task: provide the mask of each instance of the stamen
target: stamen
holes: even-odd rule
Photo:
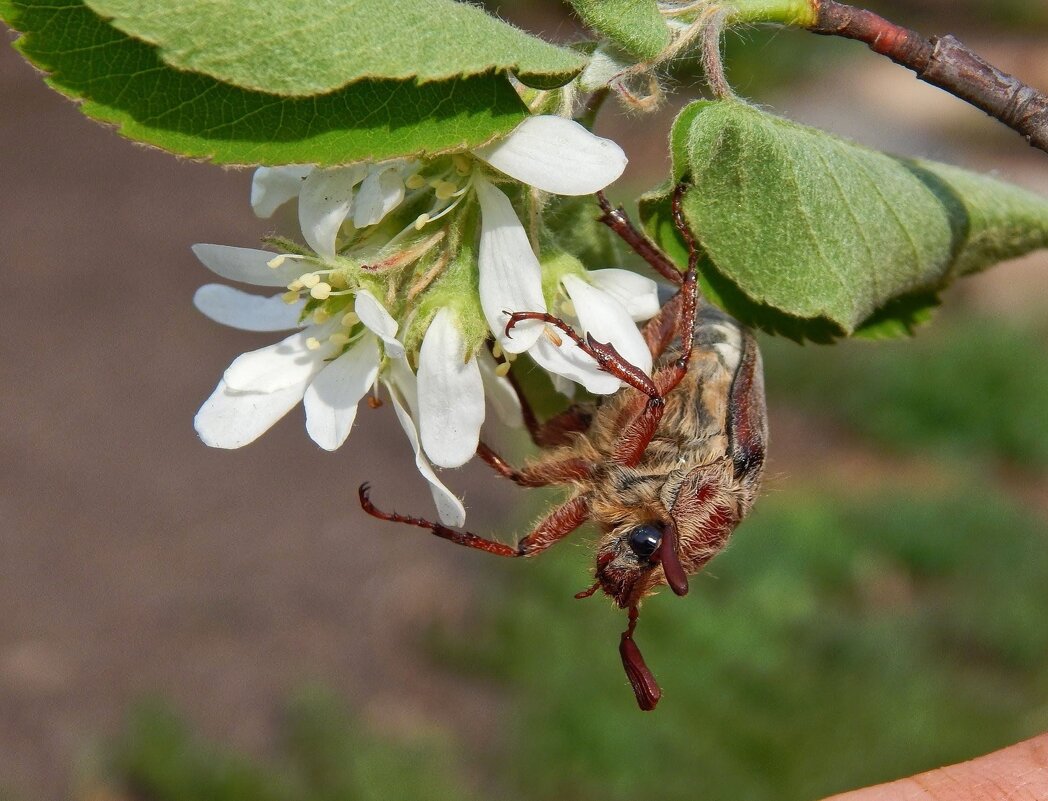
[[[411,190],[419,189],[427,185],[427,180],[417,173],[407,178],[405,182],[405,187]]]
[[[320,275],[317,273],[311,273],[301,276],[299,280],[304,288],[312,288],[318,285],[320,281]]]
[[[565,316],[577,316],[575,306],[571,300],[566,300],[561,303],[561,308]]]
[[[503,351],[500,344],[497,340],[492,347],[492,352],[493,356],[497,359],[503,355]]]
[[[435,196],[440,200],[447,200],[454,196],[459,189],[457,184],[447,181],[441,181],[435,188]]]
[[[416,218],[414,225],[415,230],[421,230],[425,225],[429,223],[431,219],[430,215],[426,213],[422,213]]]
[[[349,344],[351,338],[345,333],[339,332],[331,335],[328,340],[332,344],[340,347]]]
[[[460,175],[465,175],[472,171],[472,166],[471,160],[461,154],[453,154],[451,157],[456,172]]]
[[[310,294],[314,299],[321,300],[326,300],[332,293],[332,287],[327,282],[320,282],[311,287]]]
[[[300,296],[298,291],[290,291],[281,296],[284,303],[291,305],[299,301]]]
[[[313,313],[313,319],[316,324],[321,324],[327,322],[331,317],[331,313],[322,308],[317,308]]]
[[[551,327],[547,326],[543,330],[543,334],[550,343],[559,348],[563,343],[562,339]]]
[[[347,328],[351,328],[360,322],[360,318],[355,312],[351,311],[344,315],[341,320],[341,325]]]
[[[496,376],[501,377],[505,377],[509,372],[511,368],[511,364],[507,361],[508,362],[502,362],[498,364],[495,370]]]
[[[315,337],[309,337],[306,341],[306,345],[307,349],[311,350],[318,350],[321,346],[321,342]]]
[[[297,254],[279,254],[268,261],[267,266],[272,269],[277,269],[283,265],[288,259],[299,260],[306,258],[307,257]]]
[[[288,290],[295,292],[301,291],[304,287],[303,283],[300,279],[296,279],[287,285]]]

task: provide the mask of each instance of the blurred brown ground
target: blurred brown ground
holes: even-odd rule
[[[455,730],[469,741],[496,730],[498,696],[419,663],[412,644],[421,624],[435,616],[459,617],[468,606],[471,585],[483,574],[484,557],[372,525],[356,508],[355,487],[365,479],[374,481],[376,498],[396,499],[398,509],[428,510],[428,493],[414,472],[409,450],[388,409],[364,412],[346,447],[332,456],[309,443],[297,411],[253,446],[238,452],[209,451],[195,438],[190,419],[231,358],[270,339],[219,328],[192,310],[191,293],[210,277],[188,252],[194,241],[252,245],[268,226],[252,216],[247,201],[249,177],[137,147],[82,117],[7,46],[0,48],[0,231],[6,282],[1,300],[0,383],[4,389],[0,458],[0,784],[25,799],[59,798],[84,744],[116,727],[129,702],[151,691],[167,696],[208,734],[255,752],[266,751],[280,700],[305,681],[318,680],[343,694],[378,726]],[[846,70],[783,96],[758,98],[784,114],[901,152],[954,161],[1048,192],[1048,161],[990,120],[863,51]],[[977,304],[1002,313],[1043,313],[1048,292],[1048,261],[1040,254],[968,282],[952,302]],[[813,422],[773,409],[773,475],[788,476],[823,458],[831,444]],[[620,138],[633,161],[627,180],[647,184],[661,170],[669,111],[635,126],[604,119],[601,132]],[[466,497],[473,528],[504,531],[515,493],[472,468],[448,478]],[[1048,89],[1048,64],[1043,45],[1015,40],[978,43],[1001,65]]]

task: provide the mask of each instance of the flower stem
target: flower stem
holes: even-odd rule
[[[816,34],[840,36],[864,42],[874,51],[915,72],[918,78],[968,102],[1022,135],[1032,146],[1048,153],[1048,97],[991,65],[952,36],[928,37],[890,22],[872,12],[829,0],[811,0],[816,6],[816,20],[804,26]]]

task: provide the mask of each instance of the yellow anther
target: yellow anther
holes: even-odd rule
[[[282,254],[274,257],[267,262],[267,266],[272,269],[276,269],[283,265],[286,260],[286,256]]]
[[[299,280],[304,287],[309,288],[315,287],[320,281],[320,277],[313,273],[312,273],[301,276]]]
[[[350,337],[344,333],[334,333],[329,338],[329,342],[334,345],[339,346],[344,346],[350,342]]]
[[[458,186],[452,182],[442,181],[435,187],[435,194],[438,199],[443,200],[450,199],[458,190]]]
[[[562,338],[551,328],[547,326],[543,330],[543,334],[550,343],[559,348],[563,343]]]
[[[282,295],[282,301],[290,305],[296,303],[300,298],[298,291],[290,291]]]
[[[321,307],[313,311],[313,319],[316,324],[322,324],[331,318],[331,313]]]
[[[288,290],[296,292],[304,288],[304,285],[302,281],[297,278],[287,285]]]
[[[405,185],[407,188],[412,190],[421,188],[426,185],[427,180],[417,173],[412,175],[405,181]]]
[[[565,316],[576,316],[576,310],[572,301],[566,300],[561,304],[561,308]]]
[[[350,328],[360,322],[360,318],[356,313],[351,311],[344,315],[341,320],[341,325],[347,328]]]
[[[342,273],[336,272],[329,275],[328,282],[334,287],[340,289],[344,289],[348,287],[347,279]]]
[[[332,287],[325,282],[320,282],[310,288],[310,294],[314,299],[321,300],[326,300],[330,295],[332,291]]]
[[[497,359],[503,355],[503,351],[500,344],[497,340],[492,347],[492,352],[493,356]]]
[[[421,213],[418,217],[414,223],[414,228],[417,230],[421,230],[430,220],[430,215],[426,213]]]
[[[495,371],[496,376],[501,377],[505,377],[509,372],[511,368],[511,364],[508,362],[503,362],[498,364]]]
[[[452,159],[456,172],[461,175],[467,175],[472,169],[472,163],[468,158],[460,154],[452,154]]]
[[[321,346],[321,342],[315,337],[309,337],[306,341],[306,345],[307,349],[311,350],[318,350]]]

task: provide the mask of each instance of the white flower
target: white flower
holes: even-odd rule
[[[420,350],[418,375],[419,411],[419,431],[422,444],[428,456],[440,467],[459,467],[475,455],[479,439],[480,429],[485,417],[485,388],[476,354],[466,360],[466,347],[454,312],[446,307],[439,310],[429,325]]]
[[[384,349],[388,355],[403,355],[403,346],[392,336],[398,324],[366,289],[355,292],[354,312],[339,319],[303,327],[280,342],[241,355],[230,364],[212,395],[200,409],[193,423],[202,440],[211,447],[239,448],[255,440],[302,400],[308,434],[320,447],[333,451],[343,445],[354,423],[359,401],[372,389],[377,379]],[[270,307],[273,299],[265,299],[227,287],[208,285],[198,290],[195,300],[198,309],[215,320],[250,330],[276,330],[299,326],[288,317],[279,320]],[[263,317],[251,318],[252,310],[263,308]],[[223,298],[221,306],[213,303],[216,296]],[[271,320],[270,328],[264,328],[264,320]],[[218,246],[198,246],[198,250]]]
[[[371,165],[361,163],[330,169],[316,169],[308,165],[294,165],[257,169],[252,182],[251,205],[259,217],[269,217],[284,203],[297,197],[300,226],[306,242],[321,256],[329,260],[335,258],[337,236],[347,219],[358,229],[376,224],[401,203],[405,195],[405,178],[416,166],[414,161],[399,159]]]

